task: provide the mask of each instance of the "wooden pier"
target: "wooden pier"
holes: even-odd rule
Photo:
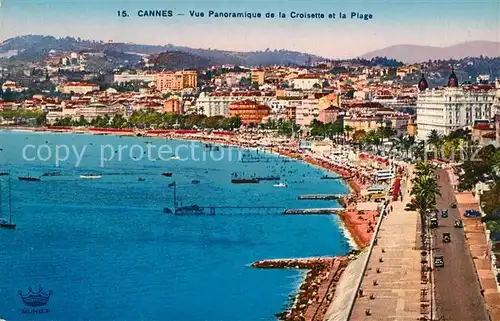
[[[348,195],[340,194],[305,194],[307,195],[302,195],[298,196],[298,199],[301,200],[335,200],[340,199]]]
[[[314,208],[310,209],[289,209],[285,210],[282,214],[289,215],[306,215],[319,214],[326,215],[335,214],[345,209],[343,208]]]
[[[284,207],[272,206],[196,206],[188,206],[186,207],[180,207],[173,210],[166,208],[164,209],[164,213],[180,216],[225,216],[246,215],[244,216],[253,215],[309,215],[318,214],[327,215],[334,214],[345,209],[341,208],[322,208],[300,209],[285,209]]]

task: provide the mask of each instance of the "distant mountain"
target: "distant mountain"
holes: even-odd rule
[[[276,64],[285,65],[303,65],[307,63],[312,63],[326,59],[321,57],[305,53],[285,50],[270,50],[246,52],[237,52],[207,49],[198,49],[180,46],[176,46],[171,44],[161,46],[155,45],[148,45],[125,43],[105,43],[101,41],[84,40],[72,37],[58,38],[52,36],[34,35],[26,35],[8,39],[0,44],[0,58],[8,56],[13,60],[32,61],[38,61],[47,57],[52,50],[61,51],[73,51],[77,52],[86,51],[97,51],[101,52],[108,50],[116,53],[119,52],[135,55],[138,57],[145,54],[157,54],[163,52],[178,52],[191,54],[207,60],[214,64],[253,65],[272,65]],[[126,59],[132,61],[136,59]]]
[[[487,57],[500,57],[500,42],[480,41],[473,41],[446,47],[439,47],[412,45],[397,45],[388,47],[367,53],[361,56],[362,58],[369,59],[376,57],[384,57],[391,58],[408,63],[413,63],[424,62],[429,60],[435,60],[460,59],[468,57],[478,57],[482,56]]]

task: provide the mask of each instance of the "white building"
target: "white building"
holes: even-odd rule
[[[314,75],[300,75],[295,78],[290,80],[289,82],[293,87],[294,89],[309,90],[313,89],[318,86],[321,88],[322,86],[322,79]]]
[[[135,74],[129,73],[123,72],[125,73],[115,74],[114,77],[114,83],[124,83],[134,81],[152,82],[156,82],[156,74],[146,73],[139,73]]]
[[[458,86],[458,80],[453,72],[448,82],[448,87],[428,89],[425,82],[425,89],[420,81],[419,86],[420,92],[417,99],[417,138],[421,140],[427,139],[432,130],[436,130],[441,135],[448,135],[454,130],[468,126],[473,126],[476,120],[490,120],[494,116],[496,111],[494,105],[496,91],[494,86],[488,85],[478,85]]]
[[[267,103],[268,107],[269,105],[271,109],[271,114],[275,115],[286,114],[286,109],[291,107],[295,107],[295,108],[301,104],[301,100],[300,98],[294,99],[280,99],[280,97],[276,98],[274,98]]]

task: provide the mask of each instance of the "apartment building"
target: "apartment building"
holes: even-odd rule
[[[229,117],[238,116],[241,120],[243,124],[257,124],[262,122],[262,120],[270,114],[270,109],[267,105],[258,103],[259,102],[248,100],[242,101],[237,101],[230,104],[229,109]]]
[[[256,82],[259,86],[264,84],[265,80],[265,70],[252,70],[251,73],[251,80],[252,84]]]
[[[197,88],[197,71],[177,71],[175,72],[171,71],[167,71],[156,74],[156,87],[158,91],[162,92],[167,91],[171,91],[180,90],[188,88]]]
[[[309,90],[313,89],[316,87],[321,88],[322,86],[322,80],[319,76],[306,74],[304,75],[299,75],[295,78],[290,80],[290,82],[294,89]]]
[[[148,82],[156,82],[157,76],[155,73],[132,73],[122,72],[124,73],[116,74],[114,76],[114,83],[125,83],[135,81]]]
[[[98,85],[90,83],[69,82],[59,88],[60,93],[73,94],[86,94],[90,92],[97,91],[101,88]]]
[[[295,121],[297,125],[303,126],[307,126],[315,119],[319,120],[320,111],[319,104],[319,99],[313,95],[309,95],[306,99],[303,99],[299,105],[295,109]]]
[[[233,102],[247,100],[255,101],[261,104],[266,104],[272,100],[274,96],[274,92],[263,93],[259,91],[243,91],[239,92],[223,92],[201,93],[196,102],[196,106],[199,112],[209,117],[214,116],[222,116],[227,117],[229,114],[229,105]]]

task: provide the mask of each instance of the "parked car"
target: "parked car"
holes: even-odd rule
[[[464,216],[467,217],[481,217],[481,212],[477,210],[467,209],[465,212]]]
[[[447,218],[448,216],[448,211],[447,209],[443,209],[441,212],[441,217],[443,218]]]
[[[458,228],[462,228],[463,227],[463,223],[462,220],[455,220],[454,225],[454,227]]]
[[[445,243],[451,242],[451,237],[450,233],[443,233],[442,238],[442,242]]]
[[[457,204],[455,202],[451,204],[450,207],[453,208],[457,208]]]
[[[438,268],[440,267],[444,267],[444,259],[443,255],[435,255],[434,258],[434,267]]]

